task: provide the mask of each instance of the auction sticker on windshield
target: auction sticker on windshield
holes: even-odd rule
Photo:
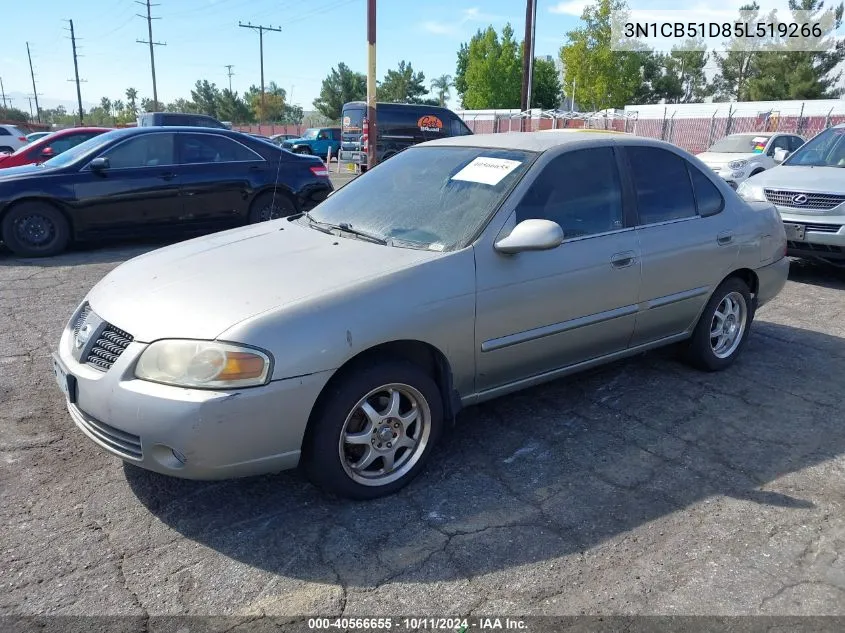
[[[521,165],[520,161],[506,159],[486,157],[477,157],[452,177],[452,180],[464,181],[490,185],[495,185],[505,178],[508,174]]]

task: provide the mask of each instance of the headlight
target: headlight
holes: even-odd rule
[[[737,192],[742,198],[748,201],[761,201],[765,202],[766,198],[764,193],[763,186],[750,180],[746,180],[739,185]]]
[[[738,160],[732,161],[727,165],[731,169],[742,169],[748,164],[747,160],[741,159],[743,160]]]
[[[143,352],[136,365],[135,376],[140,379],[182,387],[217,389],[256,386],[265,384],[268,380],[271,362],[269,354],[255,349],[221,342],[186,340],[162,340],[153,343]]]

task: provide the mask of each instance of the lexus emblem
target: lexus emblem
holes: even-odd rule
[[[76,349],[81,349],[88,341],[91,335],[91,331],[92,329],[90,324],[86,323],[79,330],[75,335],[74,340],[74,345]]]
[[[796,205],[805,205],[808,201],[808,196],[805,194],[796,194],[791,199],[792,203]]]

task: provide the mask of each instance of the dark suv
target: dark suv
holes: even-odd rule
[[[186,113],[157,112],[153,113],[145,113],[137,116],[137,127],[164,126],[181,126],[202,127],[222,129],[231,129],[227,125],[210,116],[200,114]]]

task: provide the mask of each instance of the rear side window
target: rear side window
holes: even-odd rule
[[[193,164],[231,162],[240,162],[261,160],[260,156],[241,144],[227,138],[214,134],[180,134],[178,138],[180,149],[181,164]]]
[[[697,216],[695,199],[685,160],[679,156],[662,148],[630,146],[626,148],[635,189],[640,226]]]
[[[11,134],[9,131],[9,130],[2,126],[0,126],[0,136],[11,136]]]
[[[608,147],[572,151],[554,158],[543,170],[522,199],[516,211],[518,222],[528,219],[546,219],[560,224],[566,239],[624,229],[621,186],[613,150]]]
[[[701,216],[707,216],[717,214],[722,210],[724,202],[722,195],[712,181],[693,165],[687,162],[687,167],[692,180],[698,212]]]

